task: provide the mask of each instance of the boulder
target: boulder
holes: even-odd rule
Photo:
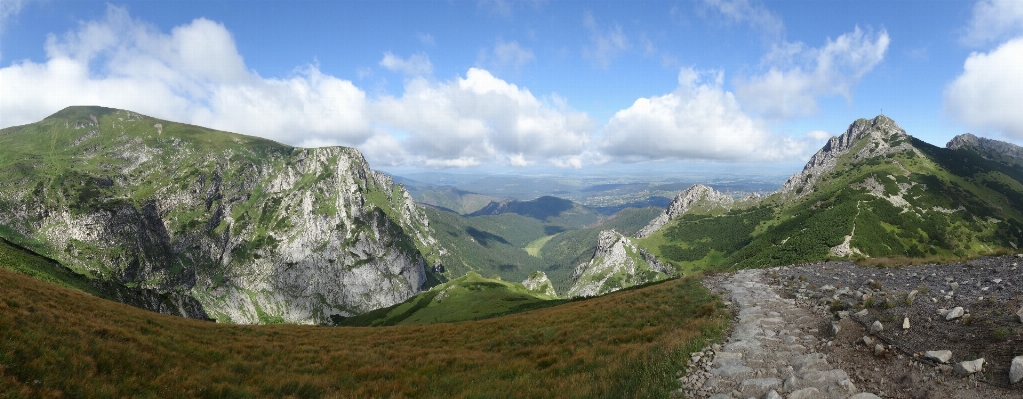
[[[966,376],[982,371],[985,360],[984,358],[980,358],[974,360],[968,361],[964,361],[956,364],[953,369],[956,374],[962,376]]]
[[[876,334],[882,331],[883,331],[883,326],[880,322],[875,320],[873,324],[871,325],[870,329],[870,333],[872,334]]]
[[[948,312],[948,313],[944,315],[946,320],[953,320],[962,317],[965,313],[964,309],[961,307],[956,307],[952,309]]]
[[[1010,383],[1013,384],[1019,383],[1023,378],[1023,356],[1017,356],[1012,360],[1010,368]]]
[[[948,363],[952,356],[952,352],[948,350],[939,350],[935,351],[929,351],[925,352],[925,358],[936,361],[940,363]]]

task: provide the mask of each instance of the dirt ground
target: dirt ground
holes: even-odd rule
[[[1010,385],[1008,379],[1009,365],[1013,357],[1023,355],[1023,325],[1015,314],[1023,303],[1023,273],[1018,266],[1023,260],[1012,256],[979,259],[961,263],[880,269],[861,267],[849,262],[829,262],[785,267],[768,270],[768,275],[779,294],[813,309],[820,315],[822,338],[827,341],[820,350],[828,355],[828,361],[847,371],[859,390],[877,393],[882,398],[1023,398],[1023,383]],[[984,371],[964,378],[953,374],[951,366],[957,362],[985,357]],[[953,358],[946,366],[924,358],[921,353],[930,350],[952,350]],[[947,321],[938,310],[963,307],[967,316]],[[875,348],[861,342],[865,335],[886,346],[886,353],[880,357],[874,354]],[[870,335],[867,327],[880,320],[885,329],[879,333]],[[840,330],[836,336],[830,336],[832,320],[839,324]],[[910,329],[902,329],[903,320],[909,318]]]

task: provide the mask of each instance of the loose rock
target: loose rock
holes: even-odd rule
[[[965,312],[963,308],[961,307],[956,307],[952,309],[946,314],[945,315],[945,319],[948,320],[953,320],[959,318],[963,316]]]
[[[929,351],[925,352],[925,358],[930,359],[936,361],[940,363],[948,363],[952,356],[952,352],[948,350],[939,350],[937,351]]]
[[[969,361],[964,361],[956,364],[953,369],[956,374],[962,376],[967,376],[974,373],[982,371],[985,359],[983,358],[973,360]]]
[[[1014,384],[1018,383],[1023,380],[1023,356],[1017,356],[1012,360],[1010,370],[1010,383]]]
[[[873,321],[875,322],[871,325],[870,332],[872,334],[876,334],[879,332],[883,331],[883,327],[882,323],[879,322],[881,321]]]
[[[908,330],[910,327],[910,323],[908,317],[904,318],[904,319],[902,327],[904,330]]]

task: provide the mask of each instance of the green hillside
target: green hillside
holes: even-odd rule
[[[694,279],[679,279],[610,295],[487,320],[391,327],[335,327],[286,325],[246,326],[221,324],[156,314],[0,269],[0,397],[172,398],[331,397],[496,397],[631,398],[665,397],[678,387],[675,372],[685,367],[691,352],[700,350],[709,342],[719,342],[730,318],[722,304]]]
[[[519,283],[485,278],[474,272],[470,272],[463,276],[437,286],[410,299],[403,303],[387,308],[375,310],[355,317],[343,320],[339,325],[348,326],[379,326],[425,324],[484,319],[557,305],[566,301],[529,291]]]
[[[861,119],[849,127],[848,147],[830,154],[837,155],[831,168],[810,165],[790,181],[792,188],[774,194],[751,206],[731,210],[718,217],[696,211],[681,215],[650,236],[636,241],[663,259],[683,266],[687,271],[775,266],[837,258],[867,259],[892,258],[943,260],[1014,251],[1023,241],[1023,170],[1010,163],[989,160],[968,148],[953,150],[937,147],[908,136],[888,118],[881,116],[871,121]],[[827,155],[827,146],[818,156]]]

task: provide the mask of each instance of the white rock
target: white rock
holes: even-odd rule
[[[945,315],[946,320],[952,320],[963,316],[965,312],[963,308],[961,307],[956,307],[948,311]]]
[[[1023,356],[1017,356],[1012,360],[1010,368],[1010,383],[1013,384],[1019,383],[1023,378]]]
[[[974,373],[982,371],[985,360],[984,358],[980,358],[973,360],[969,361],[965,361],[958,363],[954,366],[954,372],[958,375],[962,376],[966,376]]]
[[[908,318],[909,317],[905,317],[903,322],[902,327],[904,330],[908,330],[910,327],[910,322]]]
[[[953,281],[950,285],[951,289],[954,290],[958,289],[959,285],[958,283],[954,282]]]
[[[874,348],[874,355],[877,356],[883,356],[886,352],[884,345],[880,344],[876,344]]]
[[[837,323],[833,322],[831,325],[831,331],[830,331],[832,336],[837,336],[841,329],[841,326]]]
[[[936,351],[929,351],[925,352],[925,358],[937,361],[940,363],[948,363],[952,356],[952,352],[948,350],[940,350]]]
[[[781,395],[776,392],[775,390],[770,390],[764,397],[764,399],[783,399]]]
[[[874,343],[872,338],[868,336],[864,336],[861,340],[865,346],[870,347]]]
[[[869,313],[867,309],[864,309],[860,311],[854,314],[858,317],[863,317],[868,315],[868,313]],[[1020,310],[1023,311],[1023,309]]]
[[[883,326],[880,322],[880,321],[875,320],[875,322],[871,325],[870,332],[871,334],[875,334],[879,332],[883,331]]]

